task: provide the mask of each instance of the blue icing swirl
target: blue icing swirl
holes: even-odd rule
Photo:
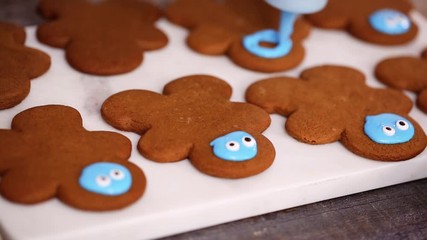
[[[407,119],[395,114],[389,113],[385,113],[377,115],[367,116],[365,120],[364,131],[367,136],[373,141],[382,144],[393,144],[404,143],[410,141],[413,137],[415,132],[413,124]]]
[[[132,177],[130,171],[125,167],[121,165],[116,163],[104,162],[99,162],[87,166],[83,169],[79,179],[79,185],[88,191],[93,192],[98,194],[115,196],[123,194],[127,192],[130,188],[132,184]]]
[[[245,49],[251,52],[251,53],[260,57],[273,59],[274,58],[279,58],[286,55],[291,51],[293,44],[292,40],[286,39],[281,40],[278,32],[271,29],[260,31],[250,35],[243,37],[243,45]],[[262,42],[266,42],[270,43],[277,44],[277,46],[271,48],[267,47],[264,47],[259,44]]]
[[[213,148],[213,152],[215,156],[222,159],[232,161],[243,161],[251,159],[255,157],[257,153],[257,144],[255,138],[249,134],[243,131],[236,131],[217,138],[213,140],[210,144]]]
[[[395,10],[389,9],[383,9],[377,11],[370,15],[369,20],[372,27],[376,30],[382,33],[390,35],[397,35],[404,34],[408,32],[411,26],[411,22],[407,15]]]
[[[242,43],[245,49],[249,52],[259,57],[270,59],[279,58],[288,55],[292,49],[293,45],[291,38],[291,36],[294,30],[294,24],[297,14],[292,13],[283,11],[281,14],[280,22],[280,26],[278,31],[272,29],[268,29],[260,31],[254,33],[243,37],[243,41]],[[261,42],[271,43],[276,45],[273,47],[267,47],[261,46]]]

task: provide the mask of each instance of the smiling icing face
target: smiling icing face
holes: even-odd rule
[[[384,9],[375,12],[370,16],[369,21],[372,27],[376,30],[382,33],[392,35],[396,35],[403,34],[409,31],[410,27],[411,27],[411,23],[408,17],[404,14],[398,11],[390,9]]]
[[[251,159],[256,156],[257,152],[257,144],[254,138],[249,134],[245,132],[241,131],[235,131],[223,136],[221,136],[212,141],[210,144],[213,148],[214,155],[222,159],[232,161],[243,161]]]
[[[87,166],[84,168],[79,179],[80,186],[89,191],[104,195],[120,195],[127,192],[130,188],[132,184],[132,179],[131,174],[128,169],[121,165],[116,163],[103,162],[99,162]]]
[[[415,132],[414,127],[410,121],[398,115],[389,113],[379,114],[380,115],[367,116],[365,121],[364,130],[366,134],[369,138],[375,142],[383,144],[395,144],[407,142],[413,138]]]

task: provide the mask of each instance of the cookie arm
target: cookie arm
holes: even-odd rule
[[[57,186],[60,184],[56,181],[46,181],[42,171],[37,168],[32,168],[32,165],[27,167],[21,167],[18,169],[12,169],[7,171],[2,177],[0,184],[0,191],[1,195],[10,200],[14,202],[29,204],[41,202],[49,199],[54,197],[56,194]]]
[[[67,29],[68,24],[65,24],[60,20],[44,23],[38,26],[37,29],[36,33],[37,39],[43,43],[53,47],[62,48],[66,47],[66,45],[70,42],[71,38],[71,33],[70,29]]]
[[[427,88],[425,89],[419,93],[416,103],[419,108],[426,113],[427,113]]]
[[[229,32],[225,29],[217,26],[213,24],[200,24],[190,33],[187,39],[187,43],[191,48],[200,53],[210,55],[221,55],[226,53],[235,39],[235,36]]]
[[[127,91],[120,92],[109,97],[103,104],[101,108],[101,114],[105,121],[114,127],[121,130],[143,133],[149,129],[151,125],[148,118],[154,114],[158,105],[152,103],[161,103],[163,100],[162,95],[152,92],[144,90],[129,90]]]
[[[162,126],[157,125],[156,127],[149,130],[142,136],[138,143],[138,149],[143,156],[151,160],[158,162],[174,162],[182,160],[188,157],[190,151],[193,147],[193,136],[190,136],[184,132],[178,133],[180,129],[172,129],[171,126]]]
[[[286,77],[280,77],[278,78],[273,78],[259,81],[249,86],[245,93],[245,97],[248,102],[256,105],[264,109],[269,113],[277,113],[281,115],[287,116],[297,109],[297,103],[303,101],[306,94],[310,94],[309,86],[299,79]]]
[[[340,111],[331,107],[327,109],[313,106],[310,110],[306,109],[299,109],[288,117],[285,126],[286,129],[289,134],[299,141],[311,144],[322,144],[334,142],[340,140],[343,131],[345,127],[339,114],[333,114]]]
[[[25,43],[26,35],[25,29],[24,28],[13,23],[5,22],[0,22],[0,44],[10,44],[13,42],[22,45]]]
[[[28,94],[30,90],[30,80],[24,76],[18,77],[0,77],[0,109],[4,109],[12,107],[20,103]]]
[[[77,40],[73,39],[66,47],[66,57],[68,61],[72,66],[80,71],[88,73],[95,73],[99,75],[110,75],[128,72],[138,67],[143,62],[143,50],[134,42],[123,41],[119,39],[113,39],[105,38],[103,41],[95,42],[90,38],[82,38]],[[110,47],[115,45],[120,46],[116,48]]]
[[[38,9],[42,16],[47,19],[51,19],[53,20],[39,25],[37,28],[36,37],[37,35],[38,40],[46,44],[54,47],[63,48],[68,44],[71,39],[72,29],[70,29],[69,25],[64,23],[60,18],[68,17],[67,15],[74,17],[75,12],[79,12],[81,8],[90,7],[90,2],[83,0],[41,0],[38,5]]]
[[[38,9],[43,16],[50,19],[57,18],[67,13],[67,11],[78,11],[80,8],[90,4],[88,1],[82,0],[41,0],[38,5]]]
[[[17,132],[9,130],[0,129],[0,180],[2,175],[8,171],[8,170],[16,164],[25,152],[25,146],[29,145],[21,138]]]
[[[152,50],[159,49],[167,45],[168,41],[168,39],[166,35],[160,30],[154,26],[151,25],[151,23],[148,23],[144,26],[143,26],[139,33],[140,37],[139,36],[138,44],[142,49],[147,50]]]
[[[340,4],[341,0],[329,0],[327,5],[322,11],[311,14],[306,15],[305,18],[311,22],[314,25],[321,28],[332,29],[344,29],[349,25],[350,21],[349,13],[347,13],[347,9],[340,5],[348,3],[341,3]]]
[[[398,57],[396,58],[390,58],[382,61],[376,66],[375,71],[375,76],[382,82],[392,87],[400,89],[404,89],[417,92],[427,88],[427,61],[418,58],[412,57]]]

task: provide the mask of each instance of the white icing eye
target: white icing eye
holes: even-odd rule
[[[256,143],[255,139],[249,136],[246,136],[242,138],[242,142],[244,146],[245,145],[247,147],[253,147]]]
[[[120,180],[124,178],[125,176],[125,175],[122,171],[117,169],[114,169],[110,171],[110,177],[115,180]]]
[[[402,120],[398,120],[396,123],[396,127],[400,130],[404,131],[409,129],[409,125],[406,121]]]
[[[102,187],[106,187],[110,185],[111,183],[111,179],[107,176],[106,176],[101,175],[96,177],[96,182],[98,186]]]
[[[226,148],[230,151],[238,151],[240,148],[240,144],[238,142],[234,141],[230,141],[226,143]]]
[[[409,28],[410,26],[410,22],[406,19],[402,19],[400,23],[400,25],[404,28]]]
[[[393,136],[395,133],[395,129],[389,126],[383,126],[383,127],[382,129],[384,134],[388,136]]]

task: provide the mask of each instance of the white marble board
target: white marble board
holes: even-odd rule
[[[339,143],[312,146],[298,142],[286,134],[283,127],[286,119],[276,115],[272,115],[272,123],[265,133],[275,146],[277,154],[274,164],[266,171],[256,176],[238,180],[230,180],[211,177],[199,172],[186,160],[176,163],[160,164],[145,159],[135,150],[139,135],[116,130],[104,122],[100,115],[100,106],[107,97],[119,91],[130,89],[147,89],[160,92],[165,84],[176,78],[192,74],[212,74],[225,80],[233,86],[232,101],[244,101],[244,90],[253,82],[265,77],[281,75],[297,76],[304,68],[324,64],[339,64],[358,68],[366,74],[368,86],[385,87],[375,80],[372,73],[376,63],[383,58],[402,54],[418,56],[423,48],[427,47],[427,21],[419,13],[412,14],[421,29],[416,40],[407,45],[395,47],[383,47],[364,43],[353,38],[345,32],[314,29],[305,43],[307,55],[303,63],[297,68],[290,71],[272,74],[255,73],[236,66],[223,56],[204,56],[191,51],[185,44],[186,30],[162,20],[157,24],[169,37],[170,43],[163,49],[146,53],[143,65],[131,73],[116,76],[104,77],[82,74],[69,67],[64,58],[64,51],[40,44],[35,38],[35,27],[27,27],[27,44],[49,53],[52,59],[51,69],[44,75],[32,81],[30,94],[23,102],[14,108],[0,111],[0,128],[9,128],[13,116],[30,107],[48,104],[62,104],[72,106],[81,112],[85,129],[117,131],[131,139],[133,146],[131,160],[144,170],[149,183],[143,198],[123,210],[99,213],[81,211],[67,206],[56,199],[30,206],[15,204],[0,197],[0,232],[5,237],[15,239],[128,239],[142,239],[159,237],[197,229],[239,219],[346,195],[427,177],[427,151],[408,161],[391,163],[374,161],[359,157],[347,150]],[[410,113],[427,131],[427,115],[414,108]],[[415,95],[408,92],[408,96],[414,99]]]

